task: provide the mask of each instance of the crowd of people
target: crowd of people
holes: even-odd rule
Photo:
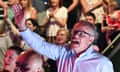
[[[2,0],[0,0],[0,6],[3,8],[4,12],[4,18],[0,20],[0,41],[1,39],[0,48],[0,72],[114,72],[114,66],[110,60],[110,59],[100,54],[107,46],[120,32],[120,7],[117,1],[118,0],[8,0],[8,2],[7,3]]]

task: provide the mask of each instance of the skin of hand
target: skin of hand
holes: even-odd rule
[[[54,18],[54,12],[51,11],[49,15],[51,17],[49,18]]]

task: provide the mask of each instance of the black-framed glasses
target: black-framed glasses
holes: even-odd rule
[[[94,36],[84,31],[82,31],[74,30],[73,33],[75,36],[76,34],[79,35],[81,37],[85,37],[86,35],[90,36]]]

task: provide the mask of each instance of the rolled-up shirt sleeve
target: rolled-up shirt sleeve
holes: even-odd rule
[[[23,38],[25,41],[26,43],[27,41],[28,45],[32,47],[34,51],[35,50],[37,52],[46,56],[49,58],[54,59],[52,60],[56,60],[60,57],[61,53],[63,53],[65,50],[66,49],[61,47],[63,46],[58,46],[47,42],[41,37],[35,33],[31,31],[29,30],[31,29],[26,29],[25,31],[21,32],[20,33],[20,34]]]

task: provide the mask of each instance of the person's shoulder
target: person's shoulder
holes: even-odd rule
[[[33,12],[37,12],[36,8],[32,7],[31,10]]]
[[[68,11],[66,7],[62,6],[59,10],[61,12],[65,14],[67,14]]]
[[[103,62],[101,63],[106,63],[104,62],[110,61],[111,62],[109,58],[99,53],[95,54],[97,55],[98,61]]]
[[[49,7],[46,11],[48,12],[52,10],[51,6],[50,9]]]
[[[33,7],[30,9],[35,10],[37,9]]]
[[[68,9],[64,6],[63,6],[60,8],[66,10]]]

